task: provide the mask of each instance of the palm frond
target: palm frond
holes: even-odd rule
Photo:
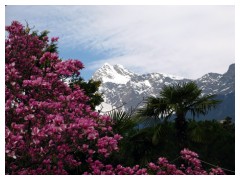
[[[165,116],[169,115],[170,109],[168,105],[164,99],[160,98],[157,98],[152,96],[146,99],[148,100],[145,101],[145,105],[144,107],[139,109],[137,113],[143,116],[153,117],[157,119],[167,117]]]
[[[223,101],[215,99],[216,97],[216,95],[206,95],[204,96],[199,98],[195,100],[196,101],[192,103],[192,104],[187,107],[193,116],[197,115],[198,116],[202,114],[202,115],[206,115],[207,113],[213,109],[214,109]]]
[[[115,133],[118,133],[122,135],[127,134],[131,131],[138,125],[139,121],[139,119],[131,116],[131,115],[126,112],[122,111],[118,111],[117,110],[113,111],[110,111],[108,114],[108,116],[110,116],[114,123],[113,127],[113,131],[114,129]]]

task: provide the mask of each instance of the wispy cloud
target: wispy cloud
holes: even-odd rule
[[[27,17],[30,24],[35,24],[37,29],[50,29],[53,35],[60,36],[60,46],[67,48],[78,48],[91,50],[95,53],[106,53],[109,58],[89,63],[91,68],[97,68],[105,62],[113,64],[119,63],[140,73],[149,72],[163,72],[191,78],[196,78],[210,71],[222,73],[225,72],[228,65],[234,62],[234,6],[37,6],[21,7],[18,6],[7,9],[6,23],[10,23],[13,18],[22,21]]]

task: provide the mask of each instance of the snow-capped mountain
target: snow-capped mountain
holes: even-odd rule
[[[100,80],[102,83],[99,91],[103,93],[104,97],[105,105],[108,104],[114,107],[121,107],[122,110],[129,111],[138,107],[142,105],[142,101],[143,99],[152,95],[155,96],[159,93],[164,85],[169,85],[174,83],[178,83],[192,81],[192,79],[190,79],[159,73],[149,73],[140,75],[130,71],[125,68],[121,65],[112,65],[105,63],[102,67],[95,72],[92,79],[96,80]],[[219,94],[222,98],[226,98],[230,94],[235,94],[235,64],[231,64],[227,72],[223,74],[213,73],[209,73],[195,80],[194,80],[203,91],[203,94]]]
[[[117,64],[118,65],[111,66],[110,64],[106,63],[102,66],[102,67],[95,72],[92,78],[92,79],[96,80],[100,80],[103,83],[110,82],[118,84],[125,84],[133,77],[138,75],[128,70],[121,65]]]
[[[227,72],[223,74],[213,73],[209,73],[196,80],[196,82],[201,89],[203,89],[203,91],[205,94],[209,94],[211,93],[225,95],[231,93],[235,91],[235,64],[231,64]]]

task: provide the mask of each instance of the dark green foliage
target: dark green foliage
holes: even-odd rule
[[[189,111],[193,117],[197,116],[201,114],[205,115],[206,114],[220,103],[220,101],[215,99],[216,95],[207,95],[201,96],[202,90],[198,88],[195,82],[186,82],[188,83],[177,84],[166,86],[164,86],[162,90],[159,94],[159,97],[149,97],[146,102],[145,106],[139,110],[139,114],[143,116],[154,117],[155,119],[159,118],[164,119],[168,119],[175,114],[176,137],[178,140],[179,150],[185,147],[186,129],[187,127],[186,116]]]
[[[47,45],[46,46],[44,50],[43,48],[43,52],[45,52],[58,53],[58,51],[57,42],[51,42]],[[49,31],[45,30],[39,33],[36,29],[35,31],[32,31],[31,34],[33,36],[38,36],[40,40],[43,40],[44,38],[48,37]],[[25,32],[26,31],[28,33],[30,33],[31,29],[34,29],[32,28],[30,29],[27,25]]]
[[[119,152],[114,152],[111,156],[111,163],[116,165],[120,163],[121,164],[122,163],[126,165],[134,165],[134,157],[136,156],[128,156],[128,155],[132,154],[134,148],[135,150],[135,146],[131,146],[131,139],[134,135],[138,134],[138,128],[137,128],[139,120],[137,117],[133,117],[128,113],[121,111],[113,110],[108,113],[108,114],[111,118],[113,121],[113,126],[112,124],[113,131],[115,134],[119,134],[124,137],[123,138],[119,143]]]
[[[131,133],[132,133],[134,129],[138,123],[139,120],[138,119],[133,117],[129,114],[123,111],[119,111],[113,110],[115,111],[111,111],[106,115],[109,115],[113,121],[113,123],[114,123],[112,127],[115,133],[121,134],[123,136],[127,136]]]
[[[175,123],[171,121],[164,121],[156,125],[144,127],[138,130],[137,125],[132,129],[132,133],[128,128],[128,134],[121,140],[120,147],[120,152],[112,157],[114,162],[119,162],[127,166],[130,166],[136,164],[144,165],[148,162],[155,161],[159,157],[165,157],[172,161],[176,164],[181,163],[175,160],[178,156],[179,152],[178,145],[178,140],[175,135],[176,134]],[[201,160],[205,161],[218,166],[231,170],[235,171],[235,129],[234,124],[225,124],[215,120],[209,121],[201,121],[187,120],[188,125],[186,131],[187,132],[185,141],[186,147],[198,153]],[[203,163],[206,168],[210,168],[210,166]],[[228,175],[233,173],[225,171]]]
[[[206,114],[220,103],[220,101],[215,99],[215,95],[207,95],[201,96],[201,91],[193,81],[188,83],[180,84],[169,86],[165,86],[158,96],[160,97],[150,97],[148,98],[144,107],[140,109],[138,114],[133,117],[123,112],[114,112],[110,115],[115,121],[114,132],[121,134],[125,137],[120,141],[120,152],[112,155],[112,159],[116,164],[120,163],[126,166],[131,166],[135,164],[145,165],[148,162],[155,161],[160,157],[165,157],[176,164],[181,165],[177,157],[181,149],[188,148],[198,153],[202,160],[227,169],[235,171],[235,127],[230,118],[226,117],[224,122],[215,120],[209,121],[204,121],[186,120],[186,114],[190,113],[193,117]],[[175,121],[169,121],[170,117],[174,117]],[[212,168],[207,165],[203,163],[206,168]],[[227,172],[226,173],[231,174],[231,172]]]
[[[188,143],[189,149],[198,152],[202,159],[213,164],[218,165],[221,167],[229,169],[234,171],[235,167],[235,125],[231,123],[232,124],[225,124],[221,122],[217,121],[200,121],[198,122],[194,121],[190,121],[188,127]]]
[[[70,87],[73,88],[74,84],[79,85],[85,92],[85,94],[91,99],[88,102],[88,106],[89,104],[94,111],[96,109],[94,108],[102,103],[100,102],[103,102],[102,94],[98,93],[98,90],[101,84],[101,82],[99,81],[95,81],[91,79],[88,81],[84,81],[84,79],[80,77],[81,78],[77,78],[73,77],[70,82]]]
[[[173,124],[166,121],[161,124],[150,123],[146,123],[143,118],[135,115],[131,115],[125,112],[119,111],[111,111],[108,115],[112,118],[114,122],[113,129],[114,133],[120,133],[123,137],[119,144],[120,148],[120,152],[112,154],[112,159],[114,163],[121,163],[127,166],[132,166],[136,164],[145,165],[146,163],[157,159],[161,153],[164,153],[165,149],[168,153],[167,146],[163,146],[166,142],[171,143],[169,140],[169,137],[174,135],[173,131],[175,130]],[[176,150],[173,154],[177,154]],[[139,124],[144,123],[141,125]],[[141,127],[146,126],[143,128]],[[171,129],[171,131],[168,130]]]
[[[164,86],[162,90],[159,94],[159,97],[150,97],[147,99],[145,107],[139,110],[139,113],[144,116],[149,116],[165,118],[169,118],[174,112],[178,116],[183,115],[185,119],[185,117],[187,112],[191,112],[194,118],[195,115],[205,114],[209,111],[217,106],[221,101],[215,99],[215,95],[209,95],[201,96],[201,94],[202,90],[197,87],[196,83],[192,82],[188,82],[188,83],[177,84],[168,86]]]

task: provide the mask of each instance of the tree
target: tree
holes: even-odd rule
[[[177,133],[177,137],[179,140],[179,145],[180,149],[185,146],[186,130],[187,125],[186,118],[187,113],[190,112],[193,117],[197,116],[201,114],[205,115],[209,111],[217,106],[221,102],[215,99],[216,95],[201,95],[202,90],[197,87],[196,83],[192,82],[186,82],[188,83],[177,84],[166,86],[165,85],[157,98],[152,96],[148,98],[144,107],[139,110],[139,114],[146,116],[151,116],[156,118],[160,118],[169,119],[172,115],[176,116],[175,118],[175,122]]]
[[[100,105],[104,100],[103,101],[102,95],[98,91],[101,84],[101,81],[95,81],[92,79],[91,79],[88,81],[83,81],[85,80],[81,77],[74,77],[76,78],[72,78],[69,85],[70,85],[71,88],[74,88],[74,85],[77,85],[81,87],[84,91],[86,95],[90,98],[88,102],[86,103],[93,109],[91,110],[95,110],[96,106]]]
[[[8,35],[5,41],[5,151],[5,173],[8,174],[149,174],[152,170],[156,174],[168,173],[169,174],[208,174],[202,169],[200,161],[197,158],[197,154],[186,149],[181,152],[182,157],[191,167],[181,170],[171,164],[164,158],[160,158],[157,164],[151,163],[145,168],[140,168],[137,164],[133,167],[124,167],[120,165],[114,166],[113,163],[106,163],[113,152],[118,150],[118,142],[122,138],[120,134],[115,134],[112,130],[113,123],[109,116],[102,116],[92,110],[88,103],[89,97],[85,96],[85,92],[77,83],[70,88],[66,80],[80,75],[79,70],[83,69],[83,64],[77,60],[71,60],[62,61],[58,56],[54,44],[58,38],[52,38],[50,43],[46,32],[39,34],[28,29],[26,30],[18,21],[13,21],[11,25],[6,27]],[[210,171],[210,173],[219,174],[225,173],[221,169],[217,168]]]
[[[111,152],[118,149],[117,143],[121,136],[112,132],[111,129],[112,122],[110,118],[106,116],[101,116],[96,112],[92,111],[88,103],[89,98],[84,94],[84,90],[77,84],[70,88],[66,80],[80,75],[79,70],[83,68],[83,64],[77,60],[72,60],[62,61],[58,56],[55,48],[50,48],[58,39],[53,37],[49,43],[46,31],[41,33],[26,31],[20,23],[14,21],[11,26],[7,26],[8,36],[6,40],[5,73],[5,103],[6,119],[5,124],[6,140],[6,174],[54,174],[83,173],[90,169],[87,168],[91,160],[94,162],[95,158],[108,157]]]

